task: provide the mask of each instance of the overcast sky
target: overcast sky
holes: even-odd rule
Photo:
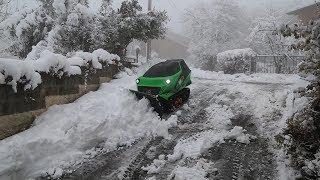
[[[202,1],[210,2],[210,0],[153,0],[153,6],[154,8],[167,11],[170,19],[170,21],[168,25],[170,29],[174,31],[179,33],[183,32],[183,26],[181,22],[182,17],[186,9],[192,7],[194,3],[198,3]],[[287,8],[288,7],[288,11],[293,10],[293,9],[314,3],[314,0],[239,0],[240,4],[245,7],[248,13],[259,12],[262,7],[283,7]],[[147,5],[148,0],[139,0],[140,3],[146,11]],[[123,0],[114,0],[114,6],[118,8]],[[96,6],[98,0],[92,0]],[[286,6],[291,3],[291,7],[290,7]]]

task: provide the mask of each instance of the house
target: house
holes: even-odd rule
[[[164,39],[152,40],[152,52],[156,52],[160,58],[167,59],[184,59],[190,55],[188,52],[189,39],[183,36],[169,30],[168,30],[166,34]],[[136,51],[131,47],[137,47],[136,43],[134,43],[128,47],[127,50],[128,57],[135,57],[135,55],[134,55]],[[146,56],[146,43],[141,43],[139,44],[140,50],[140,55],[145,56]]]
[[[288,13],[286,14],[291,15],[293,15],[298,16],[298,17],[304,25],[308,23],[312,20],[318,19],[320,16],[320,4],[318,1],[317,3],[295,10]]]

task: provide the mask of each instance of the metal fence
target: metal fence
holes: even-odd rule
[[[260,73],[274,73],[291,74],[296,73],[298,69],[297,68],[298,64],[304,60],[305,60],[305,56],[300,56],[294,55],[296,56],[284,55],[258,55],[256,59],[255,60],[256,67],[255,68],[255,72]]]

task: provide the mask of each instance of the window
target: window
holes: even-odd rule
[[[157,64],[151,67],[144,75],[144,77],[151,77],[149,78],[156,77],[164,77],[171,76],[175,74],[179,71],[180,67],[178,62],[166,61]]]

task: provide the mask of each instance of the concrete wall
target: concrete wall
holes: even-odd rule
[[[71,76],[55,77],[41,72],[42,81],[43,83],[33,90],[29,90],[25,91],[22,84],[18,84],[17,93],[15,93],[10,85],[0,85],[0,140],[20,132],[30,127],[37,116],[38,116],[49,107],[56,104],[64,104],[72,102],[88,92],[97,90],[101,83],[109,82],[119,71],[118,65],[104,65],[102,70],[92,69],[82,67],[82,75]],[[125,66],[130,67],[130,64],[125,64]]]
[[[165,37],[165,39],[152,40],[152,51],[158,53],[159,57],[165,59],[184,59],[190,55],[188,51],[189,41],[189,39],[170,31],[168,31]],[[140,44],[141,50],[141,55],[146,56],[146,46],[145,42]]]
[[[319,18],[319,14],[320,12],[317,4],[315,4],[308,6],[294,11],[287,13],[290,15],[294,15],[298,16],[299,20],[305,25],[307,25],[311,20],[315,20]]]

